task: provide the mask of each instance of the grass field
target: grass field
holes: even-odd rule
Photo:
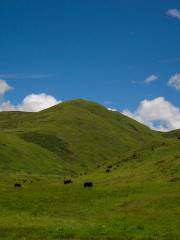
[[[38,240],[75,239],[73,240],[88,239],[108,240],[112,239],[123,240],[180,240],[180,143],[178,131],[166,134],[157,133],[138,123],[118,113],[111,112],[97,104],[80,100],[65,103],[39,113],[0,113],[0,235],[0,239],[11,240]],[[84,181],[92,181],[94,185],[92,188],[83,188]],[[72,179],[72,184],[64,185],[63,179]],[[14,183],[21,183],[22,188],[15,188]],[[110,173],[105,172],[109,165]]]

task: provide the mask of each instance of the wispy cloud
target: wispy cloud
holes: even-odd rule
[[[158,64],[167,64],[180,62],[180,57],[176,57],[174,58],[170,58],[162,59],[158,61]]]
[[[175,18],[180,19],[180,9],[175,8],[173,9],[167,9],[169,10],[165,13],[169,16]]]
[[[4,80],[0,80],[0,95],[1,97],[7,92],[11,90],[13,88]]]
[[[131,83],[134,84],[143,84],[145,82],[141,81],[132,80]]]
[[[177,90],[180,90],[180,73],[177,73],[172,76],[170,78],[168,82],[168,85],[173,87]]]
[[[0,73],[0,79],[41,79],[48,78],[52,76],[51,74],[34,74],[18,73]]]
[[[145,77],[144,83],[148,84],[152,82],[157,80],[158,78],[158,76],[157,76],[153,74],[151,75],[146,78]]]
[[[150,83],[155,81],[158,80],[159,77],[154,74],[148,76],[142,81],[137,81],[133,80],[132,83],[135,84],[150,84]]]

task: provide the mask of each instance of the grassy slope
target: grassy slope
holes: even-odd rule
[[[136,149],[142,148],[143,145],[149,144],[154,141],[159,141],[160,137],[146,127],[126,117],[119,113],[111,112],[105,108],[95,103],[81,100],[77,100],[63,103],[45,111],[37,113],[20,113],[6,112],[0,113],[0,125],[1,135],[0,133],[1,145],[0,157],[2,169],[11,170],[11,166],[14,171],[17,165],[17,171],[21,170],[23,171],[27,169],[34,171],[41,173],[54,173],[70,170],[78,173],[82,170],[92,169],[95,165],[111,161],[117,161]],[[7,145],[5,141],[10,141]],[[36,166],[32,166],[36,163]]]
[[[39,113],[0,113],[0,120],[0,149],[1,170],[0,181],[0,239],[77,239],[124,239],[149,239],[168,240],[180,239],[180,195],[179,190],[180,184],[179,180],[180,172],[180,141],[176,138],[169,138],[169,134],[163,134],[155,133],[142,125],[117,113],[111,112],[94,103],[79,101],[68,102]],[[90,167],[85,176],[73,177],[73,185],[63,186],[63,176],[69,177],[74,168],[77,174],[86,170]],[[93,189],[83,189],[84,180],[91,180],[94,184]],[[13,187],[14,182],[22,182],[23,188],[18,190]],[[113,165],[110,173],[105,172],[108,165]],[[11,174],[7,175],[7,169],[11,170]],[[54,175],[41,175],[49,173]],[[47,139],[51,139],[50,144]],[[101,165],[97,169],[97,164]],[[27,182],[23,183],[24,178]]]

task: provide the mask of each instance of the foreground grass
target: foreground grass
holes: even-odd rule
[[[159,239],[180,239],[180,205],[179,182],[174,182],[157,180],[150,183],[148,181],[136,183],[132,181],[126,183],[115,178],[102,181],[94,179],[95,186],[91,189],[84,189],[82,184],[85,178],[90,178],[90,176],[74,179],[73,185],[63,185],[63,180],[57,177],[39,178],[31,176],[21,189],[15,189],[13,185],[15,181],[15,177],[7,178],[10,180],[3,180],[1,177],[0,190],[0,239],[77,239]],[[17,176],[16,181],[22,182],[23,177]]]

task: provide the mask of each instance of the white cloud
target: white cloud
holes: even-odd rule
[[[51,77],[53,75],[47,74],[38,74],[32,73],[34,74],[16,73],[0,73],[0,78],[5,79],[42,79]]]
[[[17,111],[34,112],[40,111],[42,110],[53,106],[61,102],[61,101],[56,100],[53,96],[45,94],[46,93],[42,93],[40,94],[33,94],[26,96],[20,104],[16,105],[12,105],[10,101],[4,102],[0,105],[0,111]]]
[[[59,101],[54,97],[45,93],[35,94],[31,94],[25,97],[22,102],[16,105],[14,105],[9,101],[3,101],[3,97],[6,93],[12,89],[14,89],[4,80],[0,80],[0,96],[1,100],[0,105],[0,111],[16,111],[35,112],[40,111],[47,108],[51,107],[61,102],[62,101]]]
[[[172,17],[175,18],[180,19],[180,10],[175,8],[174,9],[170,9],[167,11],[167,15]]]
[[[16,110],[15,106],[12,105],[10,101],[7,101],[0,104],[0,112],[3,111],[15,111]]]
[[[118,109],[108,107],[107,109],[110,111],[116,112],[117,110]]]
[[[133,84],[149,84],[154,81],[158,80],[159,77],[154,74],[148,76],[142,81],[137,81],[133,80],[132,83]]]
[[[168,82],[168,85],[173,87],[177,89],[178,90],[180,90],[180,73],[176,73],[175,75],[171,76],[171,77]]]
[[[180,128],[180,108],[176,107],[169,102],[163,97],[159,97],[152,100],[145,100],[140,103],[136,111],[132,112],[128,110],[124,110],[123,113],[124,114],[136,120],[149,126],[150,128],[162,131],[167,131]]]
[[[44,94],[46,93],[36,94],[31,94],[25,97],[21,103],[16,105],[14,105],[9,101],[2,101],[4,96],[6,92],[10,91],[12,88],[12,87],[8,85],[8,83],[4,80],[0,80],[0,97],[2,97],[0,105],[0,111],[20,111],[35,112],[48,108],[57,104],[61,102],[62,101],[59,101],[54,97],[50,95]]]
[[[149,76],[144,80],[144,83],[148,84],[152,82],[157,80],[159,78],[155,75],[153,74]]]
[[[4,94],[12,89],[12,87],[8,85],[8,83],[4,80],[0,80],[0,95],[3,96]]]
[[[43,93],[39,94],[32,94],[27,96],[23,99],[22,103],[17,106],[16,108],[21,111],[34,112],[35,112],[48,108],[57,104],[61,102],[59,101],[57,101],[53,96],[45,94],[46,93]]]

